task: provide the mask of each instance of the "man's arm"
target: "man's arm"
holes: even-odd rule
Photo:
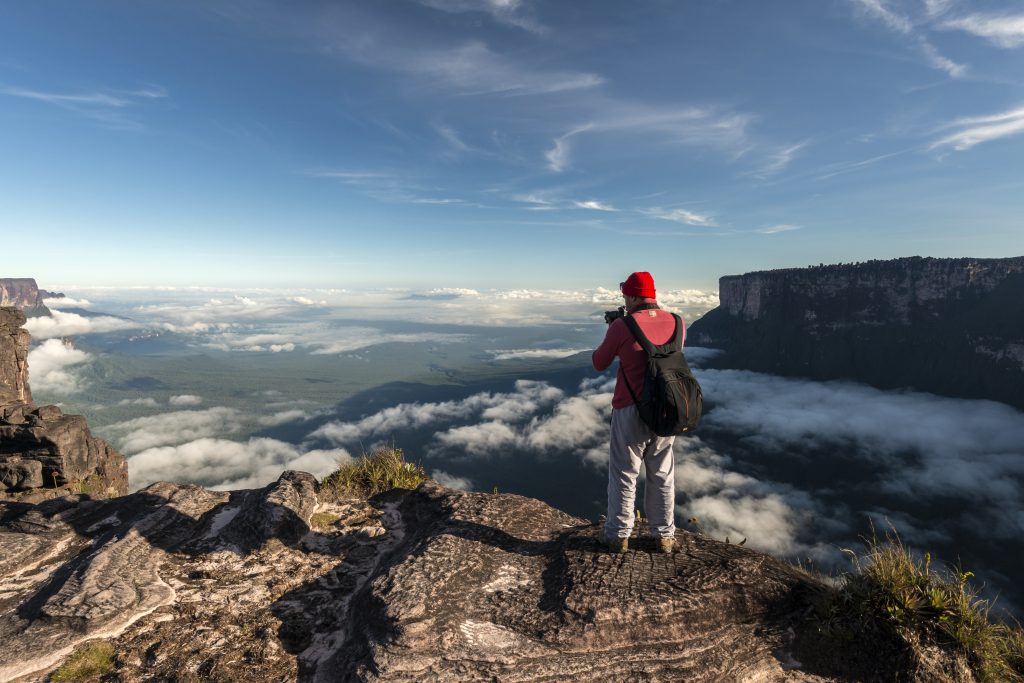
[[[597,349],[593,352],[592,359],[592,364],[595,370],[600,371],[606,370],[612,363],[617,355],[623,340],[623,333],[626,328],[625,324],[621,318],[614,321],[609,325],[604,339]]]

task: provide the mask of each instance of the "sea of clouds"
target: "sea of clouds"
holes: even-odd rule
[[[869,516],[923,541],[954,538],[966,531],[978,538],[1018,543],[1024,530],[1024,413],[994,402],[942,398],[928,394],[887,392],[852,383],[821,383],[732,370],[704,370],[699,372],[707,396],[713,397],[701,431],[743,436],[742,447],[730,452],[711,436],[679,438],[676,443],[677,512],[682,519],[696,518],[702,530],[718,538],[747,539],[749,546],[782,555],[835,563],[839,553],[833,539],[854,537]],[[136,488],[161,479],[192,481],[219,488],[262,485],[276,478],[284,468],[304,468],[321,477],[362,449],[396,441],[413,430],[430,430],[426,451],[440,480],[467,490],[493,460],[534,453],[543,477],[543,462],[572,455],[584,467],[606,467],[613,378],[602,376],[584,380],[572,393],[538,380],[519,380],[509,392],[478,392],[454,401],[400,403],[351,421],[330,420],[309,431],[301,443],[289,444],[264,437],[238,441],[253,422],[229,407],[169,412],[115,424],[108,431],[128,456],[131,479]],[[836,483],[828,489],[806,490],[785,479],[784,468],[772,477],[772,458],[801,459],[809,451],[853,453],[862,461],[866,479]],[[967,517],[921,520],[901,511],[900,501],[910,495],[917,501],[957,499],[972,510]],[[886,506],[856,504],[857,487],[889,500]],[[298,410],[281,418],[308,420],[310,415]],[[757,452],[762,461],[751,465],[749,453]],[[828,468],[824,460],[807,466]]]
[[[546,326],[556,330],[599,320],[601,311],[621,305],[619,292],[599,287],[585,290],[481,290],[446,288],[419,291],[400,289],[357,291],[339,289],[230,291],[200,288],[63,288],[75,297],[45,299],[53,315],[28,319],[26,325],[35,343],[30,356],[33,385],[58,395],[78,394],[86,387],[83,368],[93,358],[61,340],[86,335],[121,333],[138,340],[173,333],[198,350],[249,353],[303,353],[326,356],[351,353],[376,345],[388,343],[462,343],[474,336],[464,329]],[[565,339],[554,339],[524,348],[495,348],[487,351],[496,361],[567,358],[586,349]],[[663,291],[659,298],[665,307],[693,319],[718,304],[717,294],[684,289]],[[415,331],[393,329],[395,321],[419,326]]]
[[[1004,544],[1019,555],[1024,526],[1024,413],[995,402],[945,398],[923,393],[884,391],[852,383],[799,380],[743,371],[699,370],[709,407],[698,436],[676,440],[677,513],[715,537],[747,541],[748,546],[785,556],[810,558],[826,566],[838,562],[840,544],[856,539],[867,519],[893,528],[923,544],[966,537]],[[129,458],[130,478],[135,489],[159,480],[190,481],[221,489],[264,485],[287,469],[303,469],[321,477],[373,444],[402,440],[403,433],[429,433],[422,455],[431,461],[431,474],[444,484],[471,491],[484,480],[488,463],[528,452],[542,467],[545,459],[573,457],[585,468],[605,468],[613,378],[600,374],[566,390],[539,378],[518,380],[508,392],[485,391],[446,401],[410,401],[343,421],[283,400],[271,414],[254,416],[227,405],[206,406],[202,396],[184,393],[161,402],[140,395],[137,405],[157,412],[108,426],[107,434]],[[90,363],[90,355],[61,339],[86,333],[173,333],[185,335],[198,347],[235,352],[307,353],[314,356],[352,351],[370,343],[397,342],[442,344],[466,339],[489,325],[500,340],[503,328],[532,325],[552,328],[548,340],[521,348],[496,345],[488,352],[496,362],[568,357],[585,349],[559,334],[617,304],[617,293],[599,289],[579,292],[439,290],[350,293],[327,289],[291,295],[267,292],[237,294],[167,291],[162,299],[123,303],[112,315],[61,313],[58,299],[53,319],[32,319],[29,327],[37,341],[30,356],[32,386],[39,392],[82,392],[86,385],[77,370]],[[677,310],[706,310],[718,302],[705,293],[685,291],[662,297]],[[251,435],[274,425],[311,425],[295,443]],[[833,466],[856,477],[824,483],[792,476],[794,469],[828,469]],[[447,327],[400,333],[387,324],[396,318]],[[103,292],[81,292],[74,303],[80,308],[102,298]],[[921,505],[967,512],[922,517]],[[688,349],[689,360],[697,366],[712,350]],[[338,319],[361,321],[355,327],[337,328]]]

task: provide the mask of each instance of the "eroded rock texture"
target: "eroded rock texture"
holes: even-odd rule
[[[993,399],[1024,408],[1024,257],[997,259],[940,259],[915,257],[883,261],[758,272],[720,278],[720,305],[690,326],[687,344],[720,348],[726,352],[709,365],[823,379],[852,379],[883,388],[909,387],[956,397]]]
[[[36,502],[48,497],[83,492],[98,496],[122,495],[127,492],[127,467],[125,459],[105,441],[92,435],[83,416],[63,414],[58,406],[34,406],[28,380],[28,361],[29,332],[21,328],[25,321],[25,315],[15,307],[0,308],[0,499],[15,498],[29,502]]]
[[[40,681],[81,643],[94,638],[110,640],[116,655],[109,681],[772,681],[897,680],[883,660],[875,676],[831,678],[794,660],[792,642],[804,626],[809,597],[823,588],[811,577],[759,553],[680,530],[676,554],[653,554],[640,538],[624,556],[603,553],[596,540],[597,526],[521,496],[462,493],[428,482],[414,492],[386,494],[371,500],[340,499],[321,490],[311,475],[290,471],[262,490],[223,492],[163,483],[113,500],[56,499],[35,506],[0,502],[0,681]]]
[[[30,340],[29,332],[22,327],[26,321],[24,313],[15,307],[0,307],[0,405],[16,402],[32,403],[32,397],[28,382],[28,363],[27,359]]]

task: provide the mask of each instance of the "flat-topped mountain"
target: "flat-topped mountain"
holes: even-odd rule
[[[1024,257],[997,259],[942,259],[914,257],[893,260],[757,272],[720,278],[720,306],[693,323],[687,336],[690,344],[725,350],[711,365],[822,379],[851,379],[883,388],[907,387],[957,397],[994,399],[1024,409],[1024,263]]]
[[[64,297],[59,293],[54,293],[39,289],[34,278],[0,278],[0,306],[7,307],[15,307],[23,310],[28,317],[50,315],[50,310],[44,305],[44,299]]]

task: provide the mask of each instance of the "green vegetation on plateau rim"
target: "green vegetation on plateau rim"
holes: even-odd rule
[[[414,489],[427,478],[423,466],[405,461],[403,451],[393,446],[380,448],[353,461],[341,464],[339,469],[324,478],[322,484],[326,488],[340,493],[368,497],[397,488],[404,489]]]
[[[980,681],[1024,682],[1024,632],[1019,624],[1007,624],[992,619],[990,602],[979,597],[976,589],[970,585],[971,572],[952,567],[939,570],[933,569],[929,553],[918,559],[893,532],[883,539],[871,538],[862,556],[847,550],[853,557],[855,571],[845,576],[839,588],[827,591],[816,604],[814,616],[818,633],[826,642],[849,642],[855,638],[863,643],[865,635],[873,634],[908,645],[912,643],[938,647],[950,653],[962,655]]]
[[[82,681],[92,679],[109,672],[113,666],[113,647],[109,642],[101,641],[94,641],[75,651],[51,676],[49,680],[54,681]]]

